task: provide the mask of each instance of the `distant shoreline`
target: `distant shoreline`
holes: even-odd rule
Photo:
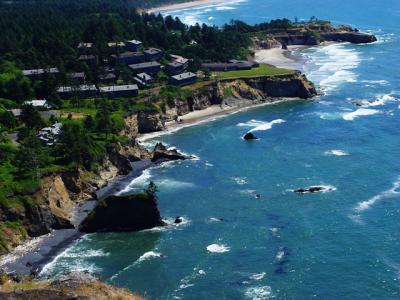
[[[159,13],[167,11],[176,10],[186,9],[204,5],[208,5],[219,4],[225,3],[232,2],[232,0],[194,0],[196,1],[192,1],[180,3],[173,3],[162,5],[161,6],[142,10],[139,12],[152,13]]]

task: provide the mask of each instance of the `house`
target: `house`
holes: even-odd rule
[[[134,97],[138,95],[138,87],[135,83],[131,85],[122,85],[110,86],[100,87],[99,89],[101,94],[105,95],[109,98],[122,97]]]
[[[95,96],[97,92],[97,89],[95,85],[79,85],[77,86],[63,86],[58,88],[57,91],[61,98],[66,99],[68,99],[75,96],[80,98],[84,98],[91,97]]]
[[[165,67],[165,71],[168,75],[173,76],[171,75],[176,75],[185,71],[184,65],[183,65],[177,62],[169,62]]]
[[[158,63],[153,61],[151,62],[147,62],[136,64],[132,64],[128,66],[131,70],[137,74],[140,73],[155,74],[161,71],[161,65]]]
[[[187,68],[189,63],[189,59],[183,57],[178,55],[170,55],[173,59],[174,61],[179,63],[183,65],[184,65],[185,70]]]
[[[154,82],[154,79],[149,74],[145,73],[138,73],[134,79],[139,86],[143,88],[151,86]]]
[[[97,55],[89,54],[84,54],[79,56],[78,60],[89,64],[94,64],[94,65],[98,64],[98,57]]]
[[[162,55],[162,51],[160,49],[154,48],[148,48],[150,49],[146,49],[143,51],[145,56],[146,61],[157,61],[161,59]]]
[[[61,132],[62,127],[62,123],[56,123],[52,125],[53,126],[43,128],[38,132],[37,136],[39,140],[45,144],[45,145],[50,146],[54,145],[55,142],[57,142],[58,136]]]
[[[59,73],[59,72],[58,68],[54,67],[52,68],[43,69],[39,69],[23,70],[22,73],[23,75],[31,79],[34,79],[40,77],[45,74],[49,74],[58,75]]]
[[[170,77],[169,82],[170,85],[178,86],[182,86],[194,83],[197,81],[197,75],[193,73],[189,72],[185,72],[187,73],[184,73]]]
[[[77,48],[79,52],[80,53],[84,54],[85,53],[90,53],[93,49],[93,43],[79,43],[77,47]]]
[[[30,105],[36,108],[41,109],[48,109],[52,107],[52,106],[47,100],[43,99],[39,100],[34,100],[26,101],[22,104],[26,105]]]
[[[110,51],[114,52],[112,53],[117,53],[125,51],[126,46],[124,42],[111,42],[107,43],[107,45]]]
[[[86,77],[84,72],[76,72],[72,73],[68,73],[67,75],[67,78],[71,81],[75,83],[82,84],[85,82]]]
[[[134,64],[141,63],[145,61],[145,55],[141,52],[125,52],[118,55],[116,54],[111,55],[111,60],[114,65],[121,64],[125,64],[129,65],[130,64]]]
[[[253,68],[253,67],[257,67],[260,65],[257,63],[248,61],[238,60],[231,60],[227,63],[219,63],[221,62],[215,63],[203,63],[201,66],[202,69],[208,70],[214,72],[223,72],[237,70],[249,70]]]
[[[167,74],[170,75],[174,75],[179,74],[185,71],[187,68],[189,64],[189,60],[183,57],[176,55],[171,55],[171,56],[173,59],[173,61],[167,64],[165,68]]]
[[[22,110],[23,109],[10,109],[9,111],[17,118],[21,116]]]
[[[126,46],[128,50],[134,52],[138,51],[138,50],[142,44],[142,42],[137,40],[126,41]]]
[[[113,73],[104,73],[106,74],[99,75],[99,78],[100,82],[105,83],[112,83],[116,81],[117,80],[117,76]]]

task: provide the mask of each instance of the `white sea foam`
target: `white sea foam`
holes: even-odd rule
[[[218,6],[220,7],[216,7],[217,12],[218,11],[231,10],[237,9],[235,7],[229,6]]]
[[[207,246],[207,251],[208,251],[212,253],[223,253],[228,252],[230,251],[230,247],[226,246],[228,245],[220,244],[212,244]]]
[[[278,251],[275,257],[275,259],[279,261],[284,257],[285,253],[283,250],[279,250],[281,251]]]
[[[276,124],[280,124],[286,122],[285,120],[279,119],[274,120],[270,122],[261,121],[255,120],[254,119],[247,122],[237,124],[237,126],[244,127],[254,127],[248,132],[263,131],[268,130],[272,128],[272,126]]]
[[[143,188],[149,182],[151,177],[152,177],[151,170],[152,169],[145,169],[141,175],[135,178],[123,189],[116,194],[117,195],[121,195],[126,193],[130,191],[135,188]]]
[[[260,286],[256,287],[251,287],[247,289],[245,293],[245,297],[250,299],[257,300],[263,300],[272,298],[273,296],[272,290],[270,286]]]
[[[235,184],[242,185],[247,184],[248,182],[246,177],[232,177],[232,179],[237,183]]]
[[[195,185],[193,183],[175,180],[170,178],[167,179],[157,180],[155,182],[157,186],[166,188],[171,189],[182,189],[193,188]]]
[[[141,262],[155,258],[158,258],[162,257],[162,254],[158,252],[150,251],[143,254],[143,255],[139,257],[139,259],[135,262],[137,263],[141,263]]]
[[[210,217],[208,220],[209,223],[215,223],[223,221],[221,219],[221,218]]]
[[[363,80],[360,82],[374,85],[387,85],[390,83],[386,80]]]
[[[254,274],[249,277],[250,279],[258,281],[264,278],[266,274],[265,272],[261,272],[263,273],[258,273]]]
[[[400,197],[400,189],[399,191],[400,185],[400,176],[393,184],[393,186],[389,189],[381,193],[380,193],[365,201],[359,202],[355,208],[356,209],[354,209],[356,213],[360,213],[371,208],[374,204],[384,199],[396,197]]]
[[[357,118],[361,116],[365,116],[374,115],[382,112],[380,110],[363,108],[356,109],[358,110],[348,113],[343,114],[343,119],[347,121],[352,121]]]
[[[347,156],[350,154],[342,150],[338,149],[332,149],[334,150],[329,150],[325,152],[325,155],[342,156]]]
[[[363,106],[368,106],[366,107],[375,106],[380,106],[384,105],[388,102],[392,102],[398,100],[396,97],[391,94],[384,94],[384,95],[377,96],[379,97],[374,101],[373,101],[363,104]]]
[[[175,227],[182,227],[191,224],[192,221],[186,216],[181,216],[179,217],[181,221],[180,223],[175,223],[175,219],[177,218],[168,217],[163,219],[163,220],[168,226]]]
[[[310,72],[309,78],[315,82],[319,82],[321,89],[325,91],[325,93],[338,88],[342,83],[357,82],[357,74],[352,70],[357,68],[361,60],[358,52],[354,49],[348,48],[346,44],[332,44],[330,45],[316,48],[315,52],[309,56],[310,63],[317,66],[317,70]]]

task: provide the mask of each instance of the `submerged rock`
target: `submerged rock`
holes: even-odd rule
[[[183,221],[182,218],[180,216],[177,216],[175,219],[174,223],[177,224],[183,223],[181,222]]]
[[[160,162],[174,160],[181,160],[190,159],[193,157],[183,155],[175,149],[168,149],[161,143],[157,143],[153,151],[153,156],[151,160],[153,162]]]
[[[137,231],[165,225],[164,224],[158,210],[156,196],[148,192],[142,192],[134,195],[124,196],[110,196],[100,200],[96,206],[88,215],[81,224],[79,229],[83,232],[110,231]]]
[[[247,133],[243,136],[244,141],[245,140],[256,140],[259,138],[255,136],[252,132],[249,132]]]
[[[323,192],[330,191],[334,190],[334,187],[328,186],[312,186],[308,188],[302,188],[294,190],[295,193],[299,193],[301,194],[308,193],[312,193]]]

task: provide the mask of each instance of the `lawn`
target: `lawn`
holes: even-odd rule
[[[241,70],[235,71],[221,72],[217,73],[217,78],[220,79],[242,78],[251,77],[265,76],[282,75],[294,74],[294,70],[290,70],[276,67],[264,64],[263,64],[258,67],[250,70]]]

